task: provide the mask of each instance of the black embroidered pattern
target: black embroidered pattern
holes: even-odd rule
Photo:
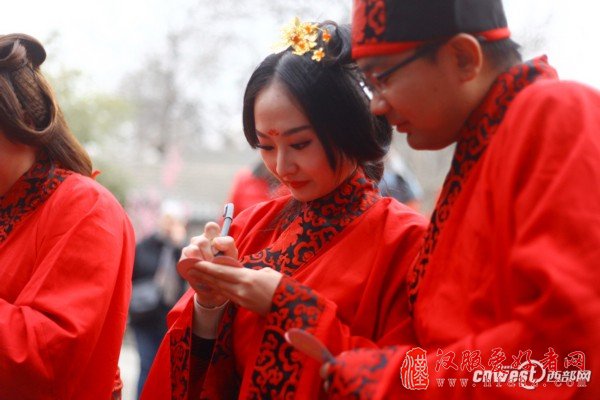
[[[343,183],[332,193],[322,198],[303,204],[301,212],[283,231],[278,240],[260,252],[243,257],[241,263],[248,268],[260,269],[269,267],[287,275],[291,274],[315,256],[321,248],[349,224],[373,205],[380,197],[372,181],[368,180],[361,171],[357,171],[354,175]]]
[[[18,179],[8,192],[4,196],[0,197],[0,243],[4,242],[17,224],[29,213],[35,210],[45,202],[59,186],[72,172],[60,168],[54,163],[46,159],[40,159],[34,163],[30,169],[22,176]]]
[[[172,400],[186,400],[189,387],[189,366],[191,350],[191,342],[192,338],[191,327],[184,329],[171,332],[170,337],[170,354],[171,376],[172,377],[171,386]]]
[[[386,29],[387,20],[386,5],[385,0],[367,0],[363,1],[354,1],[355,8],[353,12],[353,20],[352,39],[353,43],[363,44],[384,42],[384,36]]]
[[[418,293],[419,284],[426,272],[426,268],[435,249],[439,235],[449,217],[453,205],[459,195],[473,168],[484,153],[503,118],[511,102],[520,91],[538,79],[543,78],[554,77],[556,72],[547,64],[545,56],[509,69],[506,73],[500,75],[492,86],[483,102],[470,116],[460,133],[450,170],[445,180],[441,193],[430,221],[423,245],[409,273],[408,282],[409,306],[412,313]]]
[[[329,374],[330,380],[329,399],[365,399],[374,398],[383,376],[385,370],[397,349],[396,347],[387,347],[384,349],[356,349],[343,354],[336,358],[336,363],[330,366]]]
[[[324,305],[309,287],[300,284],[291,278],[284,276],[274,295],[272,309],[267,318],[267,325],[259,351],[259,355],[252,374],[253,385],[250,392],[250,398],[259,399],[292,395],[298,388],[299,380],[302,370],[302,359],[294,348],[285,341],[284,335],[286,331],[292,328],[298,328],[310,331],[317,325],[318,319],[324,308]]]

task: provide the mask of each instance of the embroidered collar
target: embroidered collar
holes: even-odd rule
[[[28,171],[19,178],[6,194],[0,197],[0,243],[4,242],[17,224],[29,213],[35,210],[47,200],[57,188],[72,172],[60,168],[54,163],[45,158],[36,161]]]
[[[557,78],[556,72],[547,62],[547,58],[543,56],[520,65],[514,66],[498,77],[491,87],[482,103],[473,111],[459,133],[455,152],[451,164],[450,170],[444,182],[441,193],[430,221],[423,246],[412,267],[408,279],[408,289],[411,311],[417,296],[419,284],[424,275],[431,256],[436,247],[438,238],[445,222],[448,218],[454,204],[473,168],[484,153],[502,120],[510,104],[519,92],[539,79],[550,78]]]
[[[372,181],[366,178],[363,171],[359,169],[331,193],[321,198],[303,204],[298,215],[288,220],[277,240],[260,252],[243,257],[241,261],[248,268],[259,268],[270,267],[287,275],[291,274],[315,256],[323,246],[331,240],[349,224],[371,207],[380,197],[376,188]]]

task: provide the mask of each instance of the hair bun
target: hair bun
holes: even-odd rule
[[[20,67],[24,61],[32,64],[33,66],[37,67],[45,61],[46,57],[46,53],[41,43],[33,37],[25,34],[18,33],[14,34],[0,35],[0,67],[9,67],[16,62],[20,64],[13,67]],[[22,45],[26,51],[21,57],[15,52],[17,43]],[[26,57],[23,61],[22,57]]]
[[[350,64],[354,64],[351,54],[351,41],[350,39],[351,35],[350,26],[345,24],[339,25],[333,21],[325,21],[320,23],[320,27],[326,29],[331,35],[331,39],[327,45],[326,52],[327,56],[325,60],[328,65],[340,65],[342,66]]]

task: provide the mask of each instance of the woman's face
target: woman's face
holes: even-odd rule
[[[310,201],[324,196],[332,191],[354,171],[355,167],[355,162],[344,159],[339,162],[337,171],[332,170],[323,147],[317,135],[303,111],[292,96],[288,92],[281,83],[275,81],[263,89],[256,99],[254,110],[255,123],[261,156],[267,168],[284,184],[289,188],[294,198],[300,201]]]

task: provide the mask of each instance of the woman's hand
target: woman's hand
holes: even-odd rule
[[[196,265],[202,261],[212,261],[216,252],[220,251],[225,255],[237,260],[238,252],[232,237],[219,237],[220,231],[219,225],[213,222],[209,222],[205,226],[203,234],[192,238],[189,245],[182,250],[182,255],[177,267],[179,273],[190,285],[195,290],[198,303],[204,307],[210,308],[222,305],[228,298],[208,282],[204,280],[196,274],[190,274],[197,268]]]
[[[245,268],[234,259],[227,257],[216,257],[213,262],[204,261],[196,263],[193,269],[188,272],[194,279],[204,282],[238,305],[264,316],[270,311],[274,293],[282,277],[282,274],[270,268],[264,268],[260,270],[256,270]]]

